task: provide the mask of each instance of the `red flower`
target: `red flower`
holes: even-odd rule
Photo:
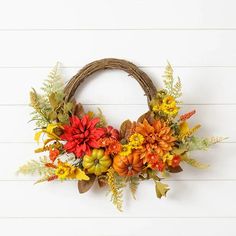
[[[107,126],[109,127],[104,128],[104,134],[99,141],[101,146],[103,147],[107,147],[108,146],[112,143],[113,143],[119,139],[119,132],[118,130],[113,128],[112,126]]]
[[[105,150],[105,154],[108,155],[113,155],[117,154],[121,151],[122,147],[122,146],[119,141],[113,140],[114,141],[110,141],[110,143],[106,146]]]
[[[104,134],[104,129],[102,128],[97,128],[96,125],[99,122],[99,118],[96,118],[90,119],[88,115],[86,115],[81,119],[76,116],[72,116],[70,119],[70,125],[64,125],[64,133],[59,137],[63,140],[67,141],[65,145],[64,146],[65,150],[70,153],[74,153],[79,159],[81,157],[85,154],[90,155],[91,153],[91,148],[99,148],[99,146],[98,139],[101,138]]]
[[[178,155],[177,155],[173,157],[171,165],[173,168],[178,167],[180,163],[181,159],[182,158]]]
[[[119,153],[121,149],[121,145],[118,140],[119,140],[119,132],[118,130],[113,128],[112,126],[107,126],[109,127],[104,128],[104,135],[102,137],[99,141],[100,146],[105,148],[105,152],[107,155],[114,154],[112,155]]]
[[[146,156],[145,160],[144,158],[144,163],[146,163],[147,162],[150,167],[155,170],[157,170],[161,172],[165,169],[165,164],[160,157],[156,154],[152,153],[148,153]]]

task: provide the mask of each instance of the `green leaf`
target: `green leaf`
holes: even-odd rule
[[[69,115],[67,114],[59,113],[58,116],[59,121],[64,124],[67,123],[68,123],[69,117]]]
[[[48,98],[49,98],[49,102],[53,110],[55,110],[58,106],[59,104],[56,98],[56,94],[55,93],[51,93]]]
[[[215,144],[221,142],[227,138],[221,137],[216,137],[206,138],[202,138],[194,136],[192,137],[191,138],[189,142],[189,151],[200,150],[207,150],[210,146]]]
[[[164,195],[164,198],[169,190],[169,186],[166,184],[162,183],[159,181],[155,181],[156,196],[159,198],[163,197]]]

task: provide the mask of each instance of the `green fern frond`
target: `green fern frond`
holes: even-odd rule
[[[52,94],[54,93],[62,96],[63,95],[64,95],[63,91],[64,85],[61,75],[60,70],[60,63],[57,63],[53,68],[50,73],[49,72],[48,78],[43,84],[42,91],[44,91],[45,95],[48,97]]]

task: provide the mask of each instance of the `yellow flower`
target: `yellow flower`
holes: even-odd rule
[[[202,126],[200,125],[199,124],[195,126],[192,128],[191,129],[186,121],[185,121],[181,123],[180,124],[180,131],[179,138],[182,139],[183,139],[190,136],[195,132]]]
[[[122,145],[122,150],[119,154],[119,155],[124,156],[129,156],[127,155],[131,154],[132,150],[132,147],[128,144],[124,145]]]
[[[160,106],[158,105],[154,105],[152,108],[153,111],[156,112],[160,111],[160,107],[159,109]]]
[[[167,106],[172,107],[176,107],[176,102],[173,96],[167,95],[169,96],[164,97],[163,102],[162,103]]]
[[[67,177],[68,179],[68,177],[70,173],[70,169],[67,167],[61,165],[59,166],[58,166],[55,172],[55,173],[58,177],[58,179],[63,180],[65,180]]]
[[[130,143],[129,141],[129,146],[130,144],[133,148],[137,149],[140,148],[143,143],[144,139],[143,135],[139,134],[140,133],[136,133],[132,135],[129,139]]]
[[[89,178],[85,173],[85,172],[81,170],[81,169],[70,164],[70,163],[58,161],[58,166],[55,172],[55,174],[59,177],[57,178],[62,180],[69,179],[85,180],[89,180]]]
[[[164,155],[162,159],[163,159],[163,162],[167,163],[169,165],[173,164],[172,163],[172,161],[174,157],[175,156],[169,153],[168,153]]]
[[[43,133],[47,134],[48,138],[50,139],[54,139],[58,140],[59,138],[53,131],[55,128],[60,127],[61,127],[61,125],[56,123],[54,124],[48,124],[48,126],[44,129],[42,129],[36,133],[35,132],[34,140],[38,142],[39,144],[39,140],[41,136]]]
[[[175,106],[173,106],[173,107],[168,105],[162,104],[161,109],[162,111],[168,115],[173,116],[177,115],[178,111],[179,111],[179,107]]]

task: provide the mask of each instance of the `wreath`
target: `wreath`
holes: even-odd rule
[[[191,128],[187,121],[195,114],[195,110],[179,116],[181,104],[179,100],[181,96],[181,84],[180,79],[174,79],[171,64],[167,65],[164,74],[164,89],[157,90],[149,76],[132,63],[125,60],[109,58],[92,62],[84,67],[65,85],[60,75],[58,65],[51,71],[48,79],[44,82],[42,90],[43,94],[39,94],[33,89],[30,93],[30,104],[33,109],[31,121],[35,121],[37,131],[34,138],[37,143],[42,145],[34,151],[44,155],[37,160],[32,160],[18,169],[21,174],[33,174],[37,173],[42,176],[37,182],[60,180],[77,180],[80,193],[87,192],[96,181],[100,187],[108,186],[112,202],[118,209],[122,211],[122,189],[128,185],[134,198],[139,182],[146,180],[154,180],[156,193],[158,198],[164,197],[169,189],[168,185],[160,180],[174,173],[182,172],[181,162],[185,162],[190,165],[199,168],[207,168],[206,164],[201,163],[191,157],[190,152],[197,150],[205,150],[210,146],[223,140],[223,138],[202,138],[195,135],[196,131],[200,128],[199,124]],[[106,69],[116,69],[123,70],[136,79],[143,89],[148,101],[149,110],[135,121],[125,120],[118,129],[108,125],[100,109],[97,114],[91,111],[85,111],[81,103],[76,103],[74,96],[77,89],[86,78],[98,71]]]

